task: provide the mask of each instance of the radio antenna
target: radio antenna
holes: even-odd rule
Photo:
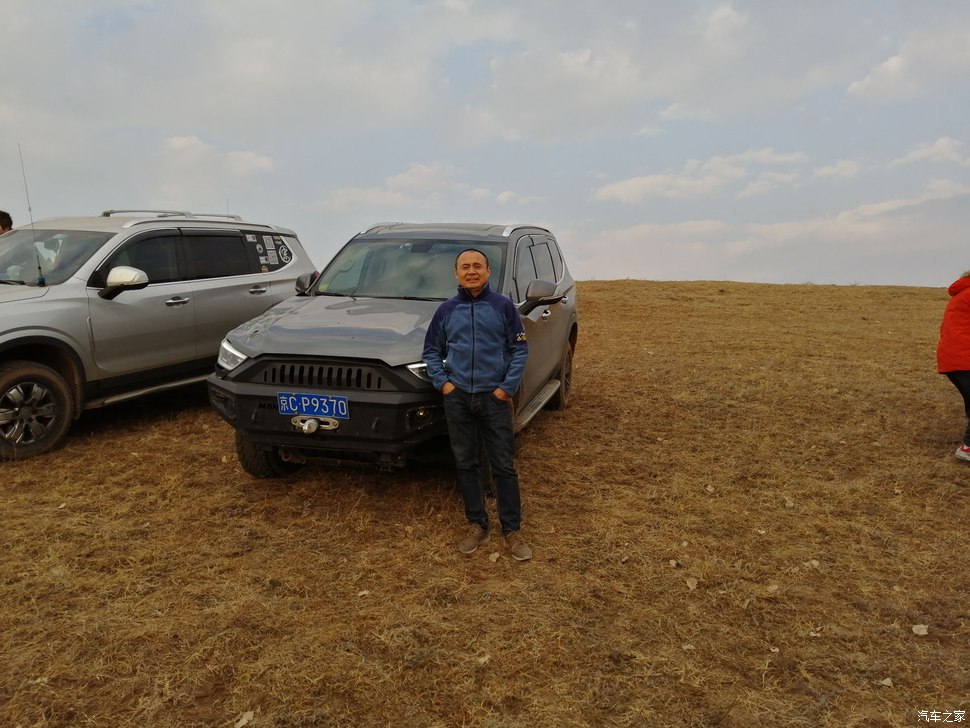
[[[21,145],[18,141],[18,151],[20,159],[20,162],[25,189],[25,197],[26,195],[28,213],[32,230],[33,230],[33,226],[32,209],[30,201],[26,175],[25,170]]]
[[[18,150],[25,189],[25,194],[27,202],[27,206],[37,265],[38,275],[37,282],[38,286],[46,286],[46,281],[41,263],[39,252],[36,247],[36,233],[32,213],[32,207],[30,202],[29,193],[21,145],[18,141]]]

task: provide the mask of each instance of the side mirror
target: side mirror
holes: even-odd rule
[[[542,280],[535,280],[530,283],[527,289],[525,302],[521,304],[519,311],[522,316],[527,315],[537,308],[541,306],[551,305],[560,302],[565,296],[562,294],[557,294],[557,288],[555,284]]]
[[[118,266],[111,269],[108,274],[106,286],[98,292],[99,296],[107,300],[112,300],[125,290],[137,290],[145,288],[150,283],[147,274],[139,269],[127,266]]]
[[[298,296],[306,296],[316,281],[319,275],[316,271],[312,272],[302,274],[296,279],[295,286],[295,291]]]

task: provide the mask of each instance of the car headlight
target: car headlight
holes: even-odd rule
[[[226,338],[221,343],[217,361],[218,365],[227,370],[231,371],[237,367],[245,361],[247,357],[232,346]]]
[[[416,377],[426,382],[431,382],[431,379],[427,371],[427,365],[423,362],[419,362],[407,365],[407,369]]]

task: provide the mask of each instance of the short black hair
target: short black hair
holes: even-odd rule
[[[481,250],[476,248],[471,247],[463,250],[456,256],[455,261],[455,268],[457,271],[458,262],[459,258],[464,254],[468,252],[474,252],[482,255],[486,263],[486,267],[490,268],[490,264],[489,259],[486,253]]]
[[[12,217],[7,212],[0,210],[0,228],[9,229],[13,227]]]

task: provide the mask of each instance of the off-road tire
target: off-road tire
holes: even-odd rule
[[[262,479],[283,477],[293,474],[301,468],[300,464],[283,461],[275,451],[259,447],[252,442],[245,439],[237,432],[235,436],[235,447],[238,459],[244,470],[251,476]]]
[[[556,393],[552,396],[547,404],[547,408],[553,410],[563,410],[567,408],[570,399],[572,384],[572,370],[573,348],[571,343],[567,343],[562,358],[559,371],[557,377],[560,381],[560,386]]]
[[[15,460],[35,456],[49,451],[60,445],[68,432],[73,416],[74,402],[69,388],[63,377],[53,369],[42,364],[26,361],[13,361],[0,366],[0,460]]]

